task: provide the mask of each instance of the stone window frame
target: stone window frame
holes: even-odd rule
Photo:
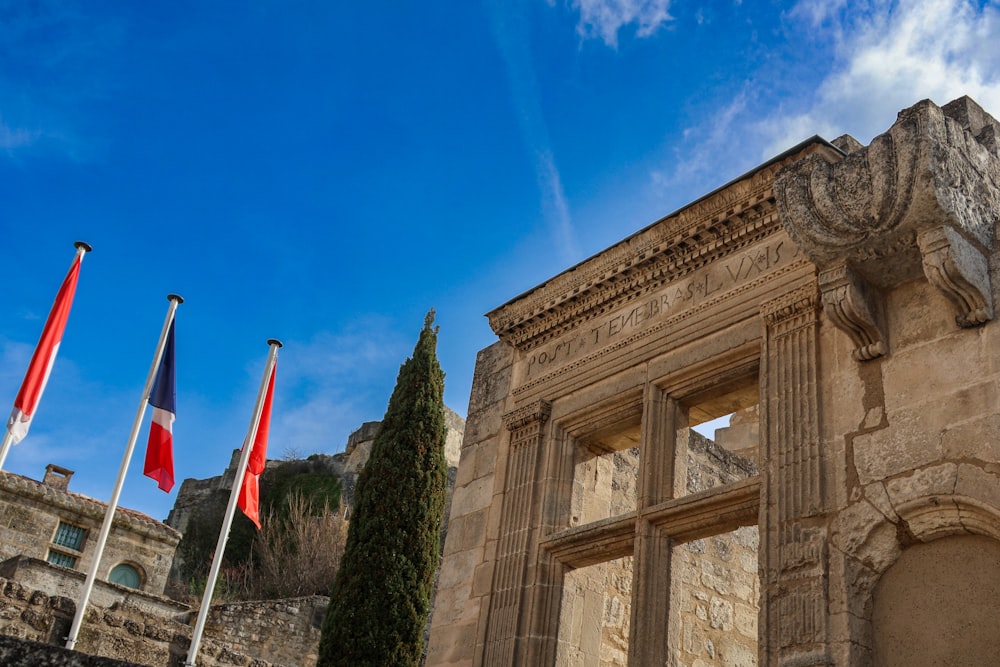
[[[71,569],[75,568],[83,554],[83,549],[87,539],[89,530],[76,524],[60,519],[54,532],[48,549],[47,562]]]
[[[669,563],[669,550],[674,546],[749,526],[765,527],[760,516],[763,474],[695,493],[677,496],[674,487],[674,469],[679,451],[676,436],[690,406],[702,403],[706,398],[738,385],[750,386],[749,378],[755,378],[761,411],[761,434],[766,433],[761,340],[733,349],[647,380],[641,391],[629,391],[614,399],[596,403],[558,419],[553,429],[578,442],[614,421],[611,413],[618,412],[622,424],[634,416],[637,401],[641,419],[639,487],[636,509],[627,513],[553,531],[539,539],[539,548],[567,571],[634,556],[636,580],[650,564],[664,559]],[[637,613],[645,601],[633,602],[633,621],[631,630],[630,657],[639,664],[666,659],[667,609],[655,599],[669,593],[669,575],[647,591],[637,590],[633,580],[633,595],[646,597],[645,605],[658,607]],[[632,647],[633,642],[645,641],[658,626],[662,644],[658,647]]]

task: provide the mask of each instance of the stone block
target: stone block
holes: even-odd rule
[[[458,517],[490,507],[495,492],[493,476],[477,479],[464,486],[456,487],[452,498],[451,513],[451,521]]]
[[[1000,414],[988,413],[983,415],[974,417],[966,421],[949,426],[942,431],[941,440],[943,455],[949,459],[977,459],[992,463],[1000,463]]]
[[[958,466],[953,463],[942,463],[913,471],[912,474],[892,479],[886,482],[886,490],[892,504],[898,513],[901,505],[917,499],[932,496],[947,496],[954,492],[957,480]]]
[[[984,469],[980,466],[969,463],[958,463],[957,478],[954,493],[987,505],[995,515],[996,519],[1000,522],[1000,477]],[[993,528],[995,533],[1000,533],[1000,525]]]
[[[888,414],[889,428],[853,437],[854,459],[860,482],[865,485],[939,461],[942,457],[940,442],[934,424],[928,421],[926,414],[922,409],[905,409]]]

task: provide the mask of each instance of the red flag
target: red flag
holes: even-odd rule
[[[20,442],[27,434],[34,414],[51,372],[70,311],[77,284],[83,252],[78,252],[60,288],[46,322],[14,404],[7,426],[13,444]]]
[[[144,475],[157,481],[160,489],[169,494],[174,482],[172,426],[176,415],[175,362],[175,346],[174,342],[175,320],[171,320],[164,346],[162,357],[148,401],[154,407],[144,466]]]
[[[276,372],[276,360],[265,393],[261,414],[238,499],[238,505],[247,517],[260,529],[259,506],[259,477],[264,471],[266,464],[266,453],[271,413],[274,384]]]

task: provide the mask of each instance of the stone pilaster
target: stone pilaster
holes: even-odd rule
[[[770,667],[805,667],[831,664],[826,650],[828,595],[825,547],[826,527],[815,520],[825,511],[822,459],[819,447],[818,346],[817,340],[819,297],[816,286],[810,283],[763,305],[761,311],[766,327],[764,382],[768,426],[765,443],[767,501],[765,529],[761,535],[765,556],[764,612],[761,619],[764,664]]]
[[[515,656],[524,650],[524,635],[519,633],[520,622],[523,617],[528,596],[526,572],[529,560],[532,535],[539,521],[534,512],[538,493],[538,471],[541,464],[544,427],[551,410],[551,405],[544,401],[538,401],[503,415],[505,426],[510,432],[510,443],[497,554],[489,612],[485,649],[482,664],[491,667],[516,665]]]

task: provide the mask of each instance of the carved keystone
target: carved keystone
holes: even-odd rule
[[[834,324],[848,335],[856,347],[851,356],[858,361],[865,361],[877,358],[887,354],[886,337],[880,324],[881,320],[877,299],[874,291],[862,277],[844,262],[819,273],[819,284],[825,313]]]

